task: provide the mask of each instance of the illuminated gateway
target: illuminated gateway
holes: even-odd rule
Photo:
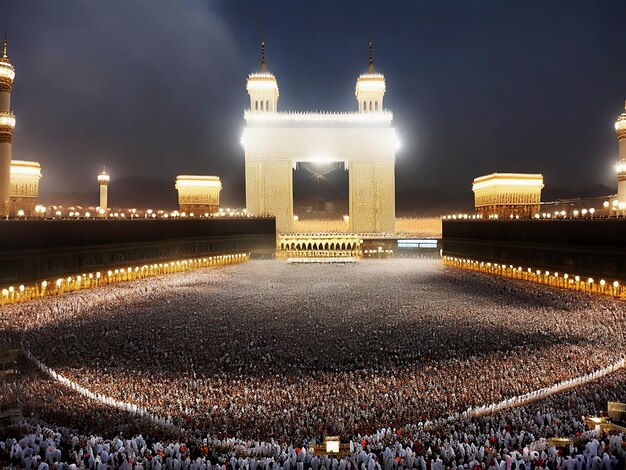
[[[293,231],[293,172],[298,162],[327,163],[340,161],[349,172],[349,220],[351,233],[395,232],[395,158],[397,143],[395,130],[391,125],[392,113],[384,109],[385,79],[383,75],[374,71],[371,41],[369,71],[357,78],[355,93],[358,107],[357,112],[331,113],[311,113],[277,112],[279,92],[276,77],[267,70],[262,42],[261,72],[248,75],[247,90],[250,97],[250,109],[244,112],[246,125],[242,139],[245,153],[246,205],[249,212],[258,216],[276,216],[277,232],[286,233]]]

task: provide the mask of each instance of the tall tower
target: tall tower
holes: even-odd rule
[[[292,192],[293,183],[292,174],[292,163],[289,159],[273,160],[268,161],[266,156],[255,154],[249,150],[258,148],[259,140],[271,135],[261,127],[253,129],[248,125],[244,131],[242,141],[245,150],[246,206],[248,212],[256,216],[275,216],[277,225],[283,232],[290,232],[293,224],[293,201]],[[245,112],[244,116],[248,115],[247,121],[257,118],[263,122],[269,122],[278,115],[277,106],[279,91],[275,76],[268,71],[265,59],[265,44],[263,39],[261,45],[261,65],[260,72],[251,73],[248,77],[246,86],[250,99],[250,110]]]
[[[355,93],[358,105],[359,112],[379,112],[383,110],[383,99],[386,89],[384,75],[374,72],[373,53],[373,45],[370,39],[369,46],[369,64],[368,73],[360,75],[357,80]]]
[[[615,128],[619,143],[619,160],[616,166],[618,181],[618,191],[617,195],[619,206],[623,207],[623,204],[626,204],[626,110],[618,117],[618,118],[615,124]],[[626,108],[626,102],[624,107]]]
[[[265,44],[263,39],[261,45],[261,71],[257,73],[253,73],[248,76],[247,85],[247,90],[250,97],[250,110],[254,112],[277,112],[277,104],[279,92],[275,76],[267,71],[267,67],[265,61]]]
[[[108,207],[108,185],[110,180],[110,176],[103,170],[97,177],[99,185],[100,202],[99,206],[101,210],[106,211]]]
[[[10,103],[15,70],[9,60],[7,53],[7,40],[5,35],[2,53],[0,60],[0,217],[6,217],[10,215],[10,185],[11,163],[11,150],[13,135],[13,130],[16,122],[15,117],[11,111]]]

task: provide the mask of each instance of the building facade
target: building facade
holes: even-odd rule
[[[395,232],[395,160],[397,141],[395,130],[391,125],[393,114],[382,107],[386,87],[384,75],[374,72],[371,43],[370,48],[370,64],[368,72],[358,77],[355,92],[357,103],[357,112],[330,113],[318,112],[312,113],[278,112],[279,91],[276,77],[267,70],[263,42],[260,72],[248,75],[247,90],[250,97],[250,109],[244,112],[246,126],[242,138],[245,155],[246,205],[248,212],[256,216],[275,216],[278,233],[288,233],[293,231],[293,172],[299,162],[318,164],[341,162],[349,173],[349,217],[350,231],[357,233]]]
[[[222,187],[220,178],[216,176],[190,175],[179,175],[176,180],[175,186],[178,192],[179,211],[188,215],[192,214],[196,216],[218,213],[220,204],[219,199]]]
[[[495,216],[499,218],[514,217],[529,218],[540,212],[541,190],[544,186],[542,174],[493,173],[489,175],[482,176],[474,179],[472,190],[475,196],[475,210],[484,216]]]
[[[33,162],[16,160],[12,160],[10,174],[10,203],[9,216],[23,215],[31,217],[36,215],[36,209],[38,202],[39,181],[41,177],[41,168],[39,162]]]

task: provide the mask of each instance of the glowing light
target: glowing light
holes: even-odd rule
[[[221,189],[222,187],[220,178],[216,176],[188,175],[179,175],[176,179],[175,187],[177,188],[187,187],[212,188]]]
[[[401,150],[402,146],[402,142],[397,134],[395,136],[395,148],[396,152],[399,152]]]
[[[108,184],[110,180],[110,178],[109,174],[104,171],[98,175],[97,178],[97,179],[100,184]]]
[[[39,163],[35,162],[16,160],[11,160],[11,176],[32,176],[41,177],[41,168]]]
[[[15,126],[16,121],[14,116],[13,113],[9,112],[0,112],[0,127],[7,127],[14,128]]]
[[[276,79],[274,75],[270,73],[253,73],[248,76],[247,87],[248,93],[258,91],[266,91],[275,92],[278,97],[279,95],[279,91]]]
[[[495,173],[483,176],[474,179],[472,188],[474,191],[490,187],[501,186],[523,186],[528,187],[543,188],[543,176],[540,174],[521,174],[499,173]]]
[[[356,124],[363,123],[370,123],[389,124],[393,118],[393,114],[388,111],[369,112],[365,113],[357,112],[335,113],[292,112],[272,113],[249,111],[244,111],[244,118],[247,123],[295,122],[319,122],[342,123],[352,123]]]
[[[358,97],[360,93],[385,93],[386,89],[385,80],[383,75],[377,73],[369,74],[361,74],[357,79],[355,94]]]
[[[15,76],[15,69],[10,63],[2,61],[4,62],[0,62],[0,78],[3,78],[7,79],[12,82],[14,80]]]

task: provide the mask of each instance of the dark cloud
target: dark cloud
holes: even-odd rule
[[[376,65],[387,77],[386,106],[393,110],[404,145],[397,164],[398,187],[437,187],[453,192],[467,191],[473,176],[493,171],[542,171],[551,186],[587,187],[597,183],[615,186],[612,166],[618,150],[612,126],[626,95],[626,61],[622,60],[626,39],[623,27],[626,5],[622,2],[474,2],[282,1],[118,0],[99,2],[84,0],[2,0],[3,18],[9,31],[11,59],[17,70],[13,106],[19,123],[15,133],[14,158],[39,160],[44,167],[43,191],[92,189],[95,175],[104,164],[114,176],[139,175],[169,181],[182,172],[218,173],[228,186],[243,193],[243,154],[239,141],[247,99],[245,77],[258,66],[258,37],[265,32],[269,67],[277,76],[281,93],[280,109],[354,109],[354,81],[367,65],[367,39],[374,36]]]

